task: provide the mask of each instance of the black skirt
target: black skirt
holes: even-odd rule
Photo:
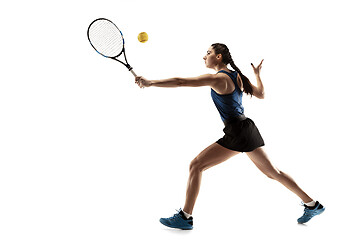
[[[225,127],[223,130],[225,134],[223,137],[216,142],[217,143],[226,148],[234,151],[245,152],[251,152],[257,148],[265,145],[262,137],[258,129],[255,124],[249,117],[244,120],[240,119],[236,119],[232,121],[225,123]]]

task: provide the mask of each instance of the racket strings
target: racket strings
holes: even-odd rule
[[[117,27],[111,22],[107,20],[101,19],[103,20],[98,20],[93,23],[90,27],[88,33],[90,42],[96,50],[101,54],[108,57],[114,57],[118,55],[122,52],[123,48],[123,37],[121,33]]]

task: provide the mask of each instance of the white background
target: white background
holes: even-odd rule
[[[359,239],[358,226],[359,156],[357,152],[359,131],[358,97],[359,15],[356,1],[142,1],[9,1],[1,3],[0,156],[0,239],[216,239],[301,239],[330,238]],[[296,219],[302,215],[303,208],[299,206],[300,199],[277,182],[267,179],[243,153],[204,173],[200,194],[193,213],[195,221],[195,231],[180,231],[168,229],[158,222],[159,217],[168,217],[175,213],[175,208],[183,207],[189,163],[199,152],[222,136],[223,125],[210,97],[210,88],[138,89],[130,72],[120,64],[96,54],[88,42],[86,32],[89,23],[97,17],[108,17],[121,28],[125,37],[128,60],[137,74],[153,79],[194,76],[213,72],[205,67],[202,59],[211,43],[220,42],[227,44],[238,67],[253,81],[251,62],[257,64],[264,58],[262,77],[266,92],[264,101],[244,96],[245,113],[255,121],[266,142],[266,149],[275,165],[292,176],[309,195],[323,203],[327,209],[325,213],[305,225],[297,225]],[[144,44],[137,42],[137,34],[143,31],[149,33],[149,41]]]

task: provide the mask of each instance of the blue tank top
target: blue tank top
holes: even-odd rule
[[[222,120],[224,121],[238,116],[244,114],[244,108],[242,105],[242,99],[243,93],[240,89],[237,83],[237,74],[239,74],[235,71],[231,71],[231,73],[229,73],[223,70],[222,70],[217,73],[221,72],[226,74],[231,78],[234,83],[235,87],[235,89],[232,93],[223,95],[216,93],[212,88],[211,91],[211,96],[213,100],[215,105],[219,112]]]

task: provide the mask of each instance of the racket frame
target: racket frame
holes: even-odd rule
[[[116,24],[111,21],[111,20],[104,18],[98,18],[91,22],[88,28],[87,32],[87,36],[90,43],[96,52],[103,56],[103,57],[112,59],[123,64],[135,77],[137,76],[128,62],[127,59],[125,52],[125,43],[123,35],[121,31],[116,25]],[[89,32],[91,26],[98,20],[104,20],[109,22],[113,24],[120,33],[122,38],[123,43],[123,47],[121,52],[117,55],[112,57],[108,56],[105,55],[98,51],[92,43],[90,39]],[[117,58],[123,54],[124,56],[125,62],[122,61],[118,59]]]

